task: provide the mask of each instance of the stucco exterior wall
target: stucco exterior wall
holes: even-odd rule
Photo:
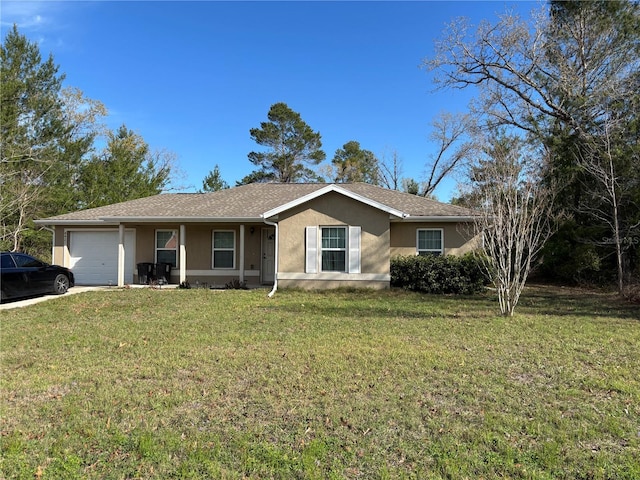
[[[156,227],[148,225],[144,225],[142,226],[136,226],[136,253],[135,258],[138,263],[155,263],[155,233]],[[167,226],[166,229],[178,229],[174,226]],[[164,225],[162,228],[165,229]]]
[[[345,286],[349,283],[363,287],[361,279],[366,279],[366,274],[389,274],[389,214],[334,192],[329,193],[281,214],[279,220],[279,250],[278,273],[305,273],[305,226],[361,226],[360,274],[331,274],[341,278],[323,282],[325,288],[337,286]],[[314,284],[314,278],[303,281],[278,281],[281,286],[293,283],[302,288],[307,284],[313,284],[313,288],[323,288],[318,284]]]
[[[245,268],[249,270],[260,270],[261,266],[262,250],[261,240],[262,238],[261,233],[263,228],[267,228],[271,229],[273,227],[262,225],[247,225],[245,228]],[[255,229],[252,234],[251,228]]]
[[[468,239],[465,230],[465,224],[455,223],[405,223],[395,222],[391,224],[390,233],[390,254],[391,258],[401,255],[408,256],[417,254],[417,229],[423,229],[438,228],[443,230],[444,255],[462,255],[472,250],[476,244],[474,239]]]
[[[52,263],[58,265],[67,267],[68,265],[66,251],[66,247],[64,241],[64,236],[65,226],[57,226],[53,228],[55,231],[53,240],[52,259]]]
[[[193,269],[202,270],[211,269],[212,261],[212,233],[213,229],[211,225],[189,225],[186,229],[186,243],[185,241],[187,256],[187,270]],[[224,230],[234,230],[236,229],[225,227]],[[237,240],[236,242],[236,251],[237,249]],[[236,231],[236,236],[238,235]]]

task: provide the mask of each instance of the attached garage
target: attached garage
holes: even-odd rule
[[[441,254],[462,254],[475,248],[477,239],[457,234],[458,229],[472,224],[476,215],[474,211],[425,198],[364,183],[337,184],[289,183],[254,183],[209,193],[166,193],[73,212],[35,221],[53,232],[52,262],[69,267],[75,272],[77,284],[107,284],[122,287],[137,281],[136,266],[146,264],[155,264],[157,277],[159,264],[166,265],[164,272],[173,283],[196,282],[218,285],[234,282],[273,285],[270,296],[280,287],[323,289],[341,287],[390,288],[389,258],[393,255]]]
[[[69,252],[69,267],[73,271],[77,285],[118,285],[118,256],[119,234],[118,230],[104,230],[102,231],[68,231],[67,243]],[[135,235],[133,231],[125,231],[125,283],[133,284],[135,241]]]

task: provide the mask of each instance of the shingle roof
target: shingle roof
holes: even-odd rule
[[[192,220],[257,219],[264,213],[295,201],[306,195],[310,195],[332,184],[255,183],[210,193],[167,193],[100,207],[78,211],[41,220],[37,222],[52,225],[70,222],[101,222],[126,218],[128,220],[174,219]],[[473,213],[465,208],[443,203],[430,199],[363,183],[337,184],[338,190],[343,189],[402,212],[412,217],[468,217]]]

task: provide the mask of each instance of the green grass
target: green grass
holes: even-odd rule
[[[269,300],[264,291],[230,291],[129,289],[73,295],[25,308],[0,312],[1,330],[0,414],[1,468],[5,478],[124,478],[317,479],[365,478],[369,479],[420,478],[640,479],[640,312],[608,295],[547,288],[526,290],[514,318],[499,317],[497,303],[488,297],[440,297],[392,291],[311,293],[282,290]]]

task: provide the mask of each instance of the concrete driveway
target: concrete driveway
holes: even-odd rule
[[[103,290],[107,290],[114,287],[100,286],[77,286],[69,289],[67,293],[63,295],[52,295],[52,294],[20,300],[15,300],[0,304],[0,310],[4,310],[18,308],[27,306],[46,301],[58,298],[62,298],[66,295],[70,295],[90,291]]]

